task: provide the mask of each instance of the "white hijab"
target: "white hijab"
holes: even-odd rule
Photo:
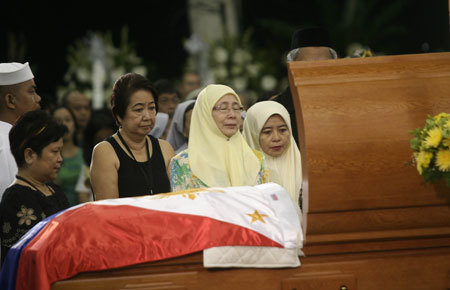
[[[219,99],[228,94],[234,95],[240,105],[240,99],[234,90],[224,85],[209,85],[200,92],[192,113],[188,146],[188,152],[189,164],[192,171],[199,179],[211,187],[245,186],[246,185],[252,186],[256,184],[261,165],[258,159],[252,150],[245,141],[239,130],[232,136],[228,138],[218,128],[212,114],[213,107]]]
[[[159,112],[158,112],[156,116],[155,125],[153,129],[151,130],[149,134],[156,138],[160,138],[163,135],[168,124],[169,119],[169,115],[165,113]]]
[[[298,206],[302,179],[301,157],[300,152],[292,135],[292,131],[289,114],[285,107],[277,102],[271,101],[264,101],[257,103],[250,107],[246,114],[243,127],[243,135],[250,147],[263,152],[259,140],[261,130],[270,117],[277,114],[283,118],[287,125],[291,134],[288,146],[282,155],[278,157],[273,157],[265,153],[266,165],[269,170],[270,180],[283,186],[289,193],[294,203]]]
[[[177,105],[173,116],[172,123],[169,130],[166,140],[170,143],[175,151],[176,151],[187,142],[187,138],[184,135],[184,117],[187,107],[191,104],[195,102],[195,100],[188,100]]]

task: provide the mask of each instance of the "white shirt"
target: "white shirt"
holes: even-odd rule
[[[0,121],[0,201],[3,194],[7,187],[9,187],[14,180],[16,175],[18,171],[17,165],[13,156],[10,149],[9,137],[9,133],[12,127],[12,125],[8,123]]]

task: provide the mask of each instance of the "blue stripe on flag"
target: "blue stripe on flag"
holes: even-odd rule
[[[41,221],[37,224],[24,235],[14,246],[10,248],[2,266],[0,274],[0,289],[7,290],[14,290],[16,285],[16,280],[17,272],[21,254],[30,241],[34,239],[35,237],[48,223],[51,220],[56,216],[62,213],[62,211],[52,215]]]

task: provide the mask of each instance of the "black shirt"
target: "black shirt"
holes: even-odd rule
[[[153,150],[152,155],[147,161],[143,162],[136,161],[127,154],[114,138],[111,136],[106,139],[113,147],[119,160],[120,164],[118,171],[118,180],[119,198],[128,197],[170,192],[170,183],[166,172],[166,168],[164,158],[158,140],[152,136],[147,136],[150,138]]]
[[[2,198],[0,205],[0,224],[2,228],[0,233],[1,241],[2,264],[8,251],[16,242],[34,226],[42,220],[56,213],[69,207],[68,201],[60,187],[52,183],[47,184],[53,189],[54,193],[50,196],[46,196],[41,192],[19,184],[14,184],[6,189]]]

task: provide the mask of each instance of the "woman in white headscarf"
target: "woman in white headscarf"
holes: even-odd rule
[[[200,93],[193,109],[189,135],[188,148],[172,158],[170,166],[170,180],[173,191],[203,187],[220,187],[252,185],[268,182],[268,173],[266,169],[263,154],[250,148],[239,131],[242,108],[240,99],[233,89],[223,85],[207,85]]]
[[[163,136],[164,132],[165,132],[169,122],[169,115],[166,113],[161,112],[157,112],[156,117],[154,128],[151,130],[149,134],[154,137],[157,138],[163,138],[160,136]]]
[[[263,152],[265,156],[270,176],[270,181],[280,184],[287,190],[295,204],[299,204],[302,177],[301,158],[300,152],[294,139],[292,136],[292,132],[289,114],[285,107],[277,102],[271,101],[264,101],[254,104],[247,112],[243,127],[243,135],[250,147]]]
[[[189,133],[190,116],[187,116],[186,117],[186,113],[189,115],[189,111],[192,111],[195,101],[196,100],[189,100],[179,104],[175,110],[172,123],[169,130],[166,140],[171,144],[176,153],[178,153],[186,149],[187,149],[187,144]]]

